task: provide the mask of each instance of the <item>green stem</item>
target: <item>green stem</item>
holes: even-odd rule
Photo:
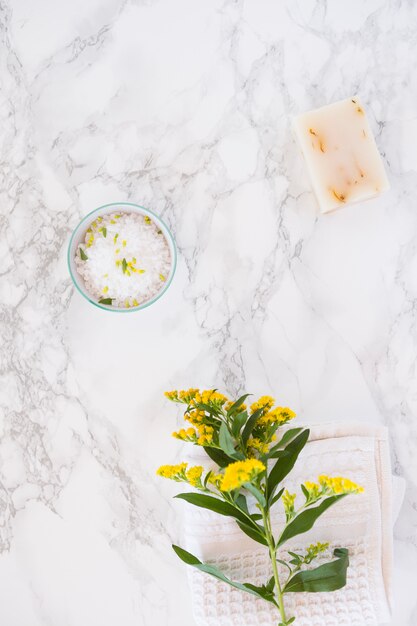
[[[276,591],[278,606],[280,612],[281,620],[286,625],[286,618],[283,595],[279,577],[277,564],[275,547],[271,527],[270,514],[266,512],[262,509],[263,522],[265,527],[266,539],[268,543],[269,552],[272,565],[274,579],[275,581]]]

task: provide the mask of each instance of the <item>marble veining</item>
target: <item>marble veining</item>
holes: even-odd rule
[[[162,398],[164,389],[180,386],[217,386],[228,392],[270,393],[296,410],[303,422],[362,420],[390,427],[394,471],[407,479],[406,499],[395,529],[395,606],[392,626],[414,626],[417,622],[415,590],[417,505],[417,379],[417,216],[415,195],[417,183],[417,5],[411,0],[329,2],[325,0],[211,0],[88,0],[57,1],[0,0],[0,586],[0,623],[5,626],[194,626],[185,571],[168,546],[181,535],[182,504],[170,499],[175,487],[155,478],[156,466],[181,458],[179,443],[169,436],[175,425],[175,409]],[[137,314],[119,316],[95,309],[74,292],[65,263],[69,235],[82,216],[100,204],[123,200],[138,202],[160,214],[170,225],[178,243],[179,263],[175,282],[158,304]],[[366,108],[392,189],[378,198],[320,217],[303,160],[291,132],[290,116],[358,93]]]

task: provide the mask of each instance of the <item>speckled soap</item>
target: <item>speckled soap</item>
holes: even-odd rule
[[[323,214],[351,203],[365,200],[373,197],[388,189],[389,184],[379,152],[363,106],[360,101],[356,96],[297,116],[293,121],[295,132],[306,160],[314,191]]]

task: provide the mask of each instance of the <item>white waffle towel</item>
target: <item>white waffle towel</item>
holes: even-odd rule
[[[392,534],[393,520],[398,513],[404,494],[404,480],[394,477],[395,487],[393,491],[387,429],[353,424],[347,425],[328,424],[312,428],[309,442],[303,450],[295,467],[284,483],[290,491],[299,493],[299,485],[306,480],[316,480],[319,474],[340,475],[350,478],[366,488],[364,494],[349,496],[329,509],[317,522],[312,530],[295,538],[284,546],[286,550],[301,550],[313,542],[330,542],[330,549],[315,564],[331,559],[334,547],[349,547],[350,562],[347,585],[341,590],[329,593],[294,593],[286,595],[287,616],[296,616],[296,626],[375,626],[386,623],[390,618],[392,563]],[[215,564],[233,580],[262,584],[270,578],[271,572],[267,550],[244,535],[233,521],[202,509],[186,504],[184,547],[204,561]],[[274,607],[190,567],[188,571],[195,619],[200,626],[275,626],[279,620]],[[285,519],[282,510],[278,505],[272,516],[274,525],[282,525]],[[194,456],[190,462],[202,462],[201,456]]]

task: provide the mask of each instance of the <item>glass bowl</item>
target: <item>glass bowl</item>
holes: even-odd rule
[[[121,313],[138,311],[151,305],[161,298],[172,282],[176,267],[177,257],[176,247],[172,234],[162,219],[157,215],[148,209],[139,205],[128,202],[118,202],[104,205],[95,209],[85,216],[74,230],[71,237],[68,248],[67,260],[70,275],[75,286],[79,293],[83,296],[92,304],[102,309]],[[90,225],[97,217],[112,213],[117,209],[127,213],[137,213],[144,216],[149,216],[152,220],[162,232],[168,244],[171,257],[171,265],[169,274],[160,291],[147,301],[138,305],[124,308],[100,303],[89,293],[85,285],[83,277],[78,272],[74,260],[76,252],[79,246],[84,240],[86,232]]]

